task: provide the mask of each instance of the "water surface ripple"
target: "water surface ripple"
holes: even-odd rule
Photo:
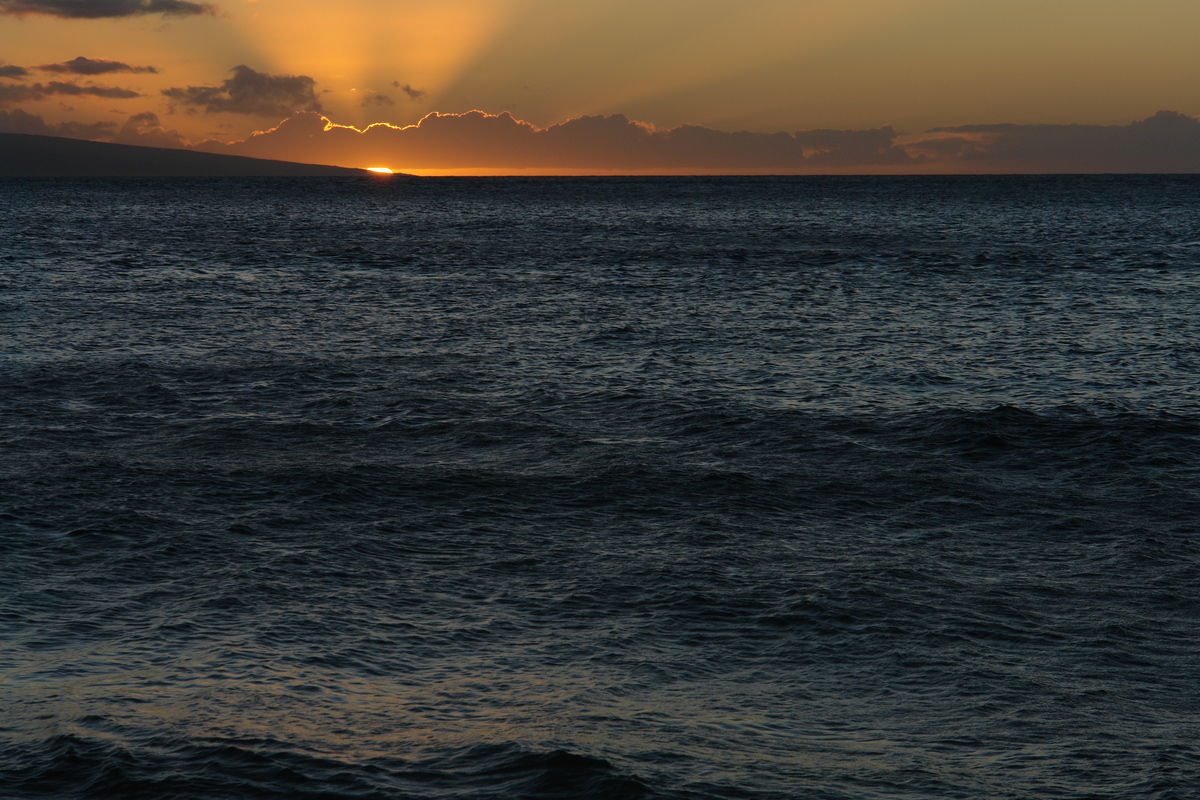
[[[1169,177],[912,179],[360,179],[0,181],[0,785],[6,798],[731,799],[1188,798],[1200,781],[1200,179]]]

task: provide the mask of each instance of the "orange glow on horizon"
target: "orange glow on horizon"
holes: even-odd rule
[[[335,123],[319,112],[302,112],[243,141],[203,148],[236,155],[321,164],[423,176],[622,175],[863,175],[1182,171],[1200,173],[1200,157],[1191,143],[1200,138],[1200,118],[1166,110],[1123,126],[964,126],[901,136],[891,125],[869,130],[817,130],[770,133],[726,132],[694,125],[664,129],[620,115],[577,117],[543,128],[504,111],[493,115],[479,110],[461,113],[430,112],[416,125],[371,124],[363,128]],[[1097,146],[1115,138],[1129,144],[1118,156]],[[1072,143],[1073,159],[1062,158],[1064,136]],[[386,164],[390,167],[363,168],[362,164]]]

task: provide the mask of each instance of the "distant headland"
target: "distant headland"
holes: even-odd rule
[[[311,176],[316,177],[369,175],[366,170],[168,149],[105,143],[38,135],[0,133],[0,177],[246,177],[269,176],[294,177]]]

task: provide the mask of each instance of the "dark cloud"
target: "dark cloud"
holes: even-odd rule
[[[475,111],[462,114],[429,114],[416,125],[404,127],[376,124],[362,130],[334,124],[316,112],[295,115],[275,128],[228,145],[209,141],[199,147],[216,152],[348,166],[389,166],[395,169],[513,170],[623,172],[771,173],[790,174],[847,172],[906,173],[988,173],[1157,172],[1200,173],[1200,120],[1168,110],[1125,126],[1047,125],[972,125],[937,129],[915,137],[901,137],[889,126],[868,130],[820,130],[772,133],[726,132],[690,125],[663,130],[618,115],[581,117],[542,129],[503,113],[496,115]]]
[[[389,96],[383,95],[367,95],[361,104],[363,107],[382,106],[394,106],[395,102]]]
[[[8,110],[0,109],[0,133],[17,133],[114,142],[123,144],[176,149],[186,148],[189,143],[174,130],[168,130],[161,126],[158,118],[153,112],[143,112],[132,116],[119,128],[112,122],[83,123],[74,121],[47,123],[42,117],[18,109]]]
[[[273,75],[258,72],[243,64],[231,69],[232,75],[219,86],[163,89],[163,95],[183,105],[200,108],[209,113],[223,112],[272,117],[285,117],[298,111],[320,111],[321,107],[314,90],[315,81],[307,76]]]
[[[1191,173],[1200,172],[1200,120],[1174,111],[1161,111],[1149,118],[1121,126],[1060,125],[969,125],[935,129],[927,136],[909,145],[910,151],[927,159],[956,160],[963,171],[1054,173]]]
[[[143,96],[135,91],[116,87],[94,86],[83,86],[73,83],[53,81],[47,84],[38,83],[32,84],[13,84],[0,86],[0,104],[8,104],[41,100],[49,96],[90,96],[111,99],[129,99]]]
[[[271,130],[227,146],[207,142],[203,147],[217,151],[309,162],[363,165],[380,164],[402,169],[541,169],[631,171],[706,170],[721,171],[814,171],[867,166],[896,166],[912,163],[907,153],[895,143],[896,133],[889,127],[865,131],[811,131],[777,134],[727,133],[692,125],[663,131],[619,115],[582,117],[543,129],[516,119],[506,112],[495,116],[477,111],[461,114],[429,114],[417,125],[401,128],[377,123],[363,131],[335,125],[317,113],[300,113]]]
[[[112,123],[105,122],[85,123],[71,121],[59,123],[46,123],[42,117],[17,109],[9,111],[0,109],[0,133],[17,133],[93,140],[106,138],[112,135],[116,126]]]
[[[122,72],[127,73],[146,73],[157,74],[158,70],[151,66],[139,67],[131,66],[122,62],[105,59],[92,59],[80,56],[63,63],[38,65],[34,68],[43,72],[56,73],[64,73],[89,76],[101,74]]]
[[[19,66],[13,65],[0,65],[0,78],[21,78],[29,75],[28,70]]]
[[[419,100],[427,96],[427,92],[412,87],[408,84],[401,85],[398,81],[393,81],[392,86],[399,89],[405,93],[410,100],[415,101]]]
[[[163,128],[157,115],[151,112],[143,112],[131,116],[120,128],[112,142],[123,144],[178,149],[187,147],[188,143],[176,130]]]
[[[32,14],[81,19],[116,18],[152,14],[186,16],[217,13],[217,8],[207,3],[198,3],[185,0],[0,0],[0,15],[22,16]]]

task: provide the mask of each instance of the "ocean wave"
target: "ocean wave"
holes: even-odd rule
[[[359,763],[308,754],[272,740],[190,741],[157,736],[137,744],[75,734],[60,734],[45,740],[0,750],[0,775],[12,800],[53,797],[99,800],[158,800],[165,797],[181,800],[239,800],[246,798],[297,798],[301,800],[484,800],[519,797],[531,800],[633,800],[655,796],[643,782],[622,773],[605,760],[560,750],[532,752],[515,745],[476,745],[425,758],[375,758]],[[82,723],[95,725],[103,720],[85,719]]]

